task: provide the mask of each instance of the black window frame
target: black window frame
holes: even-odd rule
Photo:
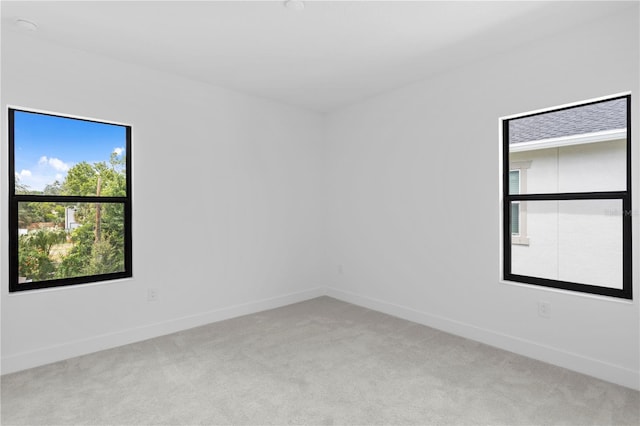
[[[8,107],[8,140],[9,156],[8,160],[9,184],[9,209],[8,216],[9,238],[9,293],[15,292],[76,285],[107,281],[132,277],[132,178],[132,126],[103,120],[83,118],[59,113],[48,112],[20,107]],[[39,195],[21,194],[16,194],[15,159],[15,139],[14,118],[15,112],[24,112],[75,120],[120,126],[125,128],[126,145],[125,150],[125,165],[126,193],[125,197],[95,196]],[[109,203],[122,204],[124,212],[124,271],[111,273],[62,278],[33,282],[19,283],[19,205],[22,202],[92,203]]]
[[[502,118],[502,179],[503,221],[503,280],[577,292],[627,299],[632,299],[632,202],[631,197],[632,191],[631,94],[613,96],[591,101],[582,102],[563,107],[547,109],[543,111]],[[626,98],[626,190],[620,191],[575,192],[557,193],[543,193],[509,194],[509,174],[510,168],[509,153],[509,122],[513,120],[605,102]],[[512,249],[511,218],[510,208],[511,202],[518,201],[592,200],[603,200],[601,199],[622,200],[622,289],[612,288],[566,281],[515,274],[511,272]]]

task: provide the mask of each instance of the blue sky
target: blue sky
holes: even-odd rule
[[[21,184],[28,185],[31,190],[43,190],[45,186],[57,180],[62,182],[70,168],[82,161],[92,163],[102,161],[108,162],[112,152],[123,154],[126,146],[126,128],[122,126],[67,118],[15,110],[14,118],[15,152],[15,173]]]

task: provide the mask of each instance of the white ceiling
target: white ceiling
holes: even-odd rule
[[[79,2],[45,1],[2,1],[3,37],[20,30],[13,24],[18,17],[37,22],[39,30],[28,35],[140,65],[156,68],[201,81],[323,112],[417,81],[434,74],[601,17],[634,6],[634,2],[541,2],[331,1],[307,1],[303,11],[285,9],[281,1],[133,1]]]

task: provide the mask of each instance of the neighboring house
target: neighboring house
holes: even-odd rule
[[[76,222],[75,218],[76,210],[74,207],[66,207],[65,210],[65,230],[69,232],[79,227],[81,225],[80,224]]]
[[[563,193],[589,191],[617,191],[626,189],[626,105],[623,98],[610,101],[511,120],[509,129],[510,153],[510,181],[509,190],[511,194]],[[512,273],[622,289],[622,206],[620,200],[562,200],[564,201],[522,202],[512,204],[511,214],[512,250]]]

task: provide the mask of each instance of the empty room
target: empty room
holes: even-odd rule
[[[640,425],[640,148],[640,2],[636,1],[1,1],[0,127],[1,423],[8,425],[284,424],[543,425]]]

